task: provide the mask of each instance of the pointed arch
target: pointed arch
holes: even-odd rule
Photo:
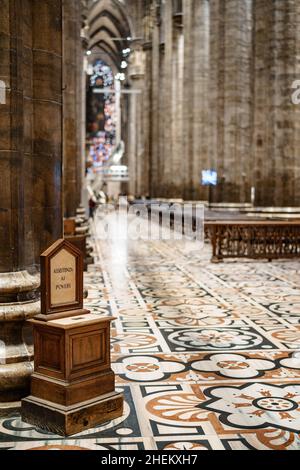
[[[89,47],[91,51],[96,48],[103,50],[104,53],[110,55],[113,63],[119,67],[122,60],[122,53],[123,49],[128,48],[129,44],[128,37],[131,37],[132,33],[124,4],[117,0],[97,0],[90,8],[88,16],[88,22],[90,29],[90,36]]]

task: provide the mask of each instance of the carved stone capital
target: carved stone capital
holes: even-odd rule
[[[141,45],[136,45],[134,50],[133,51],[130,56],[129,73],[130,78],[142,78],[145,76],[146,64],[146,54]]]

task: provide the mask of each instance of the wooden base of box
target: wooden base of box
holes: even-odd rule
[[[38,399],[51,402],[63,406],[72,406],[85,400],[95,400],[100,397],[115,391],[115,375],[112,370],[106,372],[97,374],[92,377],[76,381],[71,384],[51,378],[46,378],[38,374],[34,373],[31,378],[31,395]]]
[[[57,405],[53,403],[30,396],[22,400],[22,420],[43,430],[59,435],[67,437],[84,431],[99,425],[118,418],[123,415],[123,394],[114,392],[103,396],[95,400],[80,403],[76,405],[67,407]]]
[[[122,416],[123,410],[123,396],[115,391],[115,375],[111,368],[110,351],[110,326],[113,318],[90,314],[86,314],[83,310],[84,315],[78,316],[77,312],[71,317],[52,319],[48,321],[31,320],[34,334],[35,356],[34,366],[35,370],[31,380],[31,389],[30,396],[22,400],[21,416],[24,421],[30,424],[62,436],[67,436],[79,433],[108,421]]]

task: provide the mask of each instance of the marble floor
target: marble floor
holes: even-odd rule
[[[85,284],[90,292],[85,306],[97,314],[117,316],[112,333],[112,352],[113,368],[117,375],[117,388],[125,393],[125,415],[120,419],[64,440],[57,436],[48,434],[21,422],[18,416],[0,421],[0,449],[87,449],[158,450],[265,449],[300,450],[300,261],[252,262],[226,262],[222,264],[210,264],[210,246],[186,241],[134,241],[118,240],[104,241],[97,238],[97,229],[93,225],[96,262],[85,276]]]

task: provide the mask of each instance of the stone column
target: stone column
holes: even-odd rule
[[[252,1],[246,0],[211,0],[210,23],[210,74],[211,145],[212,165],[216,167],[219,176],[218,195],[218,200],[229,202],[243,202],[250,201],[251,171],[251,154],[252,110],[251,104],[252,52]]]
[[[81,127],[80,131],[81,135],[81,191],[81,202],[86,208],[88,205],[88,198],[89,200],[87,186],[84,184],[86,172],[86,104],[87,84],[86,63],[84,58],[83,60],[83,65],[81,79],[81,87],[82,91],[81,94],[82,98],[81,107]],[[83,49],[85,50],[85,46]]]
[[[25,2],[21,0],[0,0],[0,32],[1,36],[0,53],[0,79],[6,83],[6,104],[0,106],[0,169],[2,182],[0,189],[0,413],[6,413],[18,406],[18,400],[28,393],[29,378],[31,374],[33,353],[31,334],[24,322],[40,312],[40,306],[37,292],[39,285],[39,278],[35,276],[40,254],[61,232],[61,91],[61,1],[55,0],[35,1]]]
[[[136,133],[137,131],[136,126],[137,122],[136,118],[137,98],[134,94],[130,96],[129,111],[129,120],[128,133],[129,133],[128,140],[128,167],[130,180],[129,181],[129,195],[137,195],[137,169],[136,146]],[[132,87],[135,87],[135,80],[131,80]]]
[[[158,111],[159,131],[158,140],[159,162],[158,166],[159,172],[159,177],[156,195],[156,197],[161,197],[166,196],[164,188],[165,188],[164,175],[165,158],[167,157],[167,149],[165,145],[164,137],[164,133],[165,115],[163,103],[164,103],[164,94],[165,72],[165,46],[163,41],[160,45],[160,70],[159,77],[155,86],[158,87],[159,106]]]
[[[256,204],[261,205],[291,206],[300,204],[300,164],[298,156],[300,144],[300,106],[292,103],[291,96],[293,92],[292,83],[300,78],[300,64],[298,59],[300,52],[300,3],[293,0],[280,1],[262,0],[255,2],[254,14],[255,22],[254,75],[255,82],[254,97],[254,128],[253,139],[254,173],[254,182],[256,189]]]
[[[135,151],[135,163],[136,179],[136,192],[138,196],[144,196],[146,195],[144,191],[145,187],[144,180],[147,175],[145,175],[144,170],[145,162],[143,161],[144,157],[144,144],[143,111],[144,85],[144,80],[140,77],[136,77],[134,81],[134,88],[142,92],[133,98],[135,100],[134,107],[134,113],[136,118]]]
[[[171,167],[171,179],[169,183],[170,189],[170,197],[179,198],[183,196],[184,186],[182,176],[184,164],[184,154],[185,154],[183,142],[183,101],[184,79],[184,39],[182,29],[181,18],[178,18],[179,24],[174,25],[173,47],[172,70],[172,138],[172,153],[167,162]]]
[[[160,176],[159,167],[159,114],[160,102],[159,98],[160,80],[160,42],[159,19],[155,17],[153,26],[152,37],[152,65],[151,88],[151,174],[150,191],[152,196],[159,195],[159,180]]]
[[[142,94],[139,99],[140,111],[140,121],[141,125],[140,130],[140,134],[141,138],[140,143],[139,157],[140,167],[140,180],[141,184],[140,191],[142,195],[149,196],[150,192],[151,170],[152,172],[151,163],[151,123],[150,119],[151,115],[151,81],[152,59],[152,51],[148,44],[145,44],[143,48],[143,55],[144,69],[142,90]]]
[[[225,40],[224,73],[224,146],[223,160],[225,169],[224,176],[223,200],[230,202],[250,202],[251,188],[251,148],[251,134],[252,110],[251,106],[252,54],[252,1],[246,0],[227,0],[225,8]]]
[[[130,95],[130,103],[129,107],[130,111],[129,122],[130,122],[129,129],[130,136],[129,141],[128,161],[130,178],[129,189],[130,193],[138,196],[145,195],[148,190],[146,183],[147,176],[145,168],[148,162],[143,161],[145,149],[144,136],[144,117],[145,95],[147,97],[145,86],[145,78],[146,58],[145,53],[140,44],[136,43],[131,46],[133,50],[130,57],[129,73],[129,77],[132,89],[137,92]]]
[[[254,160],[253,177],[256,190],[256,204],[270,203],[274,198],[274,187],[269,185],[268,181],[271,176],[273,158],[272,153],[272,145],[269,145],[270,133],[270,118],[271,104],[272,100],[270,86],[270,73],[272,61],[271,44],[272,38],[273,18],[270,13],[273,5],[272,0],[264,0],[266,1],[255,2],[254,15],[255,36],[254,51],[254,119],[253,144],[253,154]],[[268,120],[265,119],[268,114]]]
[[[86,81],[85,60],[87,48],[87,43],[85,38],[83,35],[83,23],[84,25],[81,9],[81,2],[79,2],[78,9],[78,20],[79,26],[76,33],[80,35],[76,37],[76,42],[78,40],[76,70],[77,92],[76,96],[77,116],[76,116],[78,148],[77,159],[77,186],[76,191],[78,203],[76,210],[84,200],[82,197],[83,191],[85,172],[85,150],[86,132],[82,132],[86,129]]]
[[[37,279],[30,275],[26,268],[25,257],[25,232],[24,228],[25,216],[24,200],[25,194],[24,121],[24,81],[26,68],[26,76],[30,75],[31,63],[27,64],[23,60],[25,47],[30,47],[30,38],[23,37],[25,12],[20,0],[13,1],[3,0],[0,3],[0,31],[1,35],[0,54],[0,79],[4,81],[7,87],[6,96],[6,104],[0,106],[1,131],[0,136],[0,166],[1,176],[0,197],[0,404],[0,414],[14,408],[14,402],[20,399],[27,386],[32,369],[32,348],[24,342],[23,334],[24,321],[39,312],[39,304],[36,300],[35,291],[39,285]],[[27,38],[29,43],[25,44]]]
[[[87,86],[87,75],[88,59],[86,53],[88,49],[89,29],[87,19],[88,9],[87,4],[87,0],[81,0],[81,13],[82,17],[81,38],[81,47],[78,53],[79,67],[81,75],[81,83],[79,83],[81,89],[79,103],[78,102],[80,108],[79,113],[81,120],[79,118],[78,120],[80,127],[79,132],[81,136],[81,160],[79,163],[79,173],[81,176],[81,202],[84,207],[88,207],[88,201],[89,197],[87,187],[84,183],[86,174],[86,108]]]
[[[208,198],[208,188],[201,186],[202,171],[210,168],[209,139],[209,118],[210,114],[209,97],[210,93],[209,72],[209,56],[210,52],[209,37],[210,28],[209,5],[209,1],[205,0],[198,1],[194,0],[193,3],[193,69],[192,73],[193,100],[193,136],[192,149],[193,173],[191,178],[192,182],[192,199],[204,200]],[[185,83],[186,88],[189,83]]]
[[[172,157],[173,148],[172,131],[173,120],[172,109],[172,100],[173,96],[172,92],[173,86],[173,69],[172,65],[173,53],[173,4],[172,0],[166,0],[164,7],[164,71],[162,87],[163,85],[163,98],[161,105],[163,108],[163,121],[162,119],[164,147],[162,183],[162,195],[166,197],[170,196],[172,182],[173,178]]]
[[[34,211],[31,215],[34,228],[35,259],[39,260],[40,254],[54,242],[61,237],[63,232],[62,207],[62,0],[32,0],[33,9],[32,13],[33,23],[32,31],[33,57],[33,83],[34,117],[32,180],[32,196]]]
[[[193,0],[183,0],[184,46],[184,76],[183,109],[183,176],[185,189],[184,190],[184,198],[188,200],[193,198],[193,164],[192,151],[193,147],[192,143],[193,139],[193,126],[192,122],[194,105],[193,100],[193,78],[192,74],[193,66],[193,57],[192,53],[193,49],[193,20],[192,16],[193,12]]]
[[[81,76],[83,64],[83,59],[81,37],[81,3],[77,0],[63,0],[63,84],[64,88],[63,99],[63,146],[64,190],[64,213],[65,217],[72,217],[76,215],[76,210],[80,204],[81,200],[81,164],[82,166],[81,125],[82,81]]]
[[[224,26],[225,3],[218,0],[212,0],[210,3],[210,35],[209,46],[210,50],[209,73],[209,119],[208,123],[209,129],[209,140],[210,168],[218,171],[219,183],[224,173],[224,167],[222,154],[224,145],[224,122],[223,122],[224,108]],[[211,193],[212,201],[216,200],[216,192],[214,189]]]
[[[211,110],[209,106],[209,96],[210,92],[209,81],[209,57],[210,52],[209,35],[210,27],[209,4],[208,0],[183,0],[184,13],[183,18],[184,27],[183,31],[184,35],[184,81],[183,85],[184,103],[184,117],[183,121],[184,135],[184,139],[183,154],[182,158],[185,163],[185,197],[188,199],[194,199],[207,198],[207,188],[202,189],[200,183],[202,170],[210,168],[209,155],[209,122]]]

